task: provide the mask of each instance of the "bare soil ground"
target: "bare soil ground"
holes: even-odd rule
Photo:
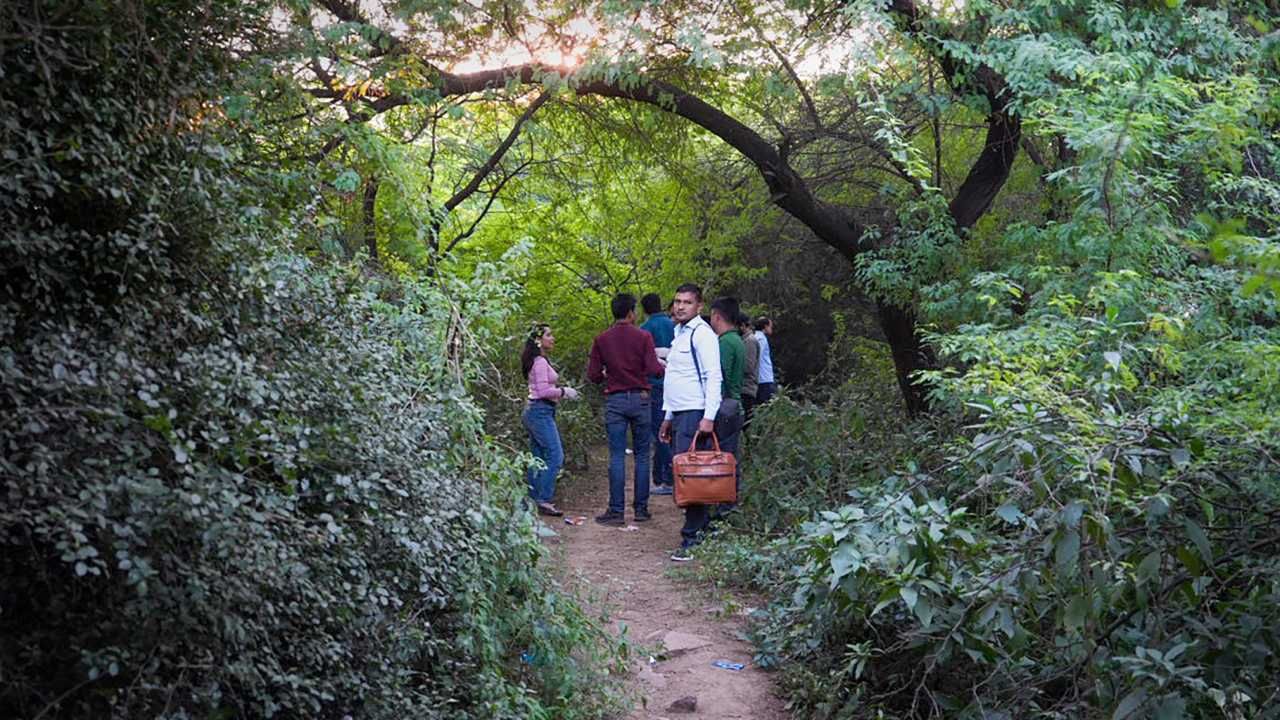
[[[639,653],[628,685],[638,701],[626,720],[676,720],[680,718],[782,720],[788,717],[781,700],[774,695],[772,677],[752,663],[751,645],[738,638],[746,619],[705,585],[692,580],[673,578],[671,551],[678,546],[683,515],[670,496],[650,496],[651,522],[633,523],[630,506],[632,466],[628,459],[627,524],[636,528],[630,531],[596,524],[593,517],[607,508],[607,452],[602,448],[592,453],[589,474],[561,484],[559,506],[569,517],[586,516],[585,524],[572,526],[557,518],[545,518],[559,536],[548,540],[559,549],[567,582],[584,582],[612,608],[615,633],[624,622],[630,639],[648,651]],[[696,709],[692,714],[671,708],[673,702],[689,696],[697,697]],[[713,666],[718,659],[747,665],[737,672]],[[678,564],[683,568],[696,562]]]

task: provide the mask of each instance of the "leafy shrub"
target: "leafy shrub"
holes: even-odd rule
[[[303,262],[287,258],[237,269],[236,295],[205,293],[215,312],[139,321],[104,338],[70,328],[23,344],[5,355],[6,384],[16,405],[6,435],[5,572],[7,695],[15,701],[84,684],[89,690],[63,708],[121,715],[228,710],[256,715],[358,712],[372,716],[432,712],[499,717],[535,702],[504,682],[523,650],[575,665],[561,620],[587,625],[571,601],[548,608],[546,582],[527,569],[540,555],[529,520],[515,508],[517,468],[478,442],[482,419],[437,364],[444,355],[443,322],[418,308],[442,306],[444,297],[423,291],[394,307],[358,290],[334,288],[332,278]],[[503,628],[473,621],[503,617]],[[546,672],[552,682],[570,666]]]
[[[880,477],[892,467],[898,451],[904,449],[900,428],[906,419],[896,389],[893,366],[886,346],[868,339],[837,337],[840,356],[829,358],[827,370],[800,394],[786,390],[767,405],[757,407],[745,447],[742,512],[735,523],[765,535],[789,530],[811,516],[814,509],[845,502],[848,492],[869,477]]]
[[[795,570],[779,588],[760,638],[764,662],[790,659],[787,682],[799,705],[816,717],[862,716],[873,708],[906,715],[980,716],[995,709],[1019,717],[1148,712],[1163,717],[1251,714],[1276,694],[1278,563],[1261,549],[1280,539],[1271,520],[1280,506],[1274,475],[1280,412],[1274,385],[1276,331],[1222,323],[1238,302],[1213,271],[1193,281],[1200,286],[1129,277],[1120,285],[1103,275],[1088,303],[1047,301],[1044,310],[1008,330],[974,326],[939,340],[941,349],[972,364],[964,375],[940,381],[943,396],[967,407],[972,429],[953,440],[948,461],[932,471],[901,474],[862,487],[846,505],[821,514],[782,548]],[[1186,317],[1214,340],[1210,351],[1197,339],[1170,340],[1168,316]]]
[[[301,222],[268,214],[251,202],[272,188],[246,185],[217,134],[212,101],[233,62],[228,47],[247,48],[266,11],[253,3],[136,3],[127,14],[109,4],[64,3],[56,26],[42,25],[38,3],[3,6],[4,26],[25,30],[3,46],[0,140],[8,166],[1,187],[0,444],[0,706],[20,717],[586,717],[602,712],[623,649],[537,568],[543,553],[523,498],[516,458],[488,443],[481,413],[466,387],[501,322],[513,284],[493,266],[481,267],[468,283],[442,276],[430,285],[367,278],[362,271],[305,260],[289,248]]]

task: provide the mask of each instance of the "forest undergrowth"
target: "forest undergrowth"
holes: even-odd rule
[[[1280,565],[1267,549],[1280,540],[1280,380],[1275,371],[1280,345],[1274,300],[1242,297],[1230,273],[1192,266],[1167,279],[1130,271],[1095,273],[1078,296],[1045,285],[1025,289],[1045,300],[1020,313],[1006,306],[1002,321],[967,325],[936,339],[938,348],[966,371],[934,378],[938,413],[914,421],[894,409],[892,365],[882,344],[844,340],[846,352],[801,400],[786,395],[759,409],[748,441],[742,509],[700,556],[707,580],[765,592],[772,602],[756,614],[757,661],[777,669],[798,718],[899,717],[1270,717],[1278,700]],[[985,278],[971,292],[987,293]]]

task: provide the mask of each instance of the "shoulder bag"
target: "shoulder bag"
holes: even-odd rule
[[[673,495],[677,506],[684,507],[695,505],[731,504],[737,502],[736,457],[720,449],[717,435],[712,431],[711,435],[713,446],[711,450],[697,450],[697,440],[701,433],[696,433],[688,451],[675,455],[672,460],[674,483]],[[690,343],[695,369],[701,384],[701,372],[696,349],[693,344],[693,331],[691,331]]]

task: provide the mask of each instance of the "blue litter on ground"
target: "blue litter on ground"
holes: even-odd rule
[[[717,660],[712,662],[713,667],[734,671],[740,671],[745,668],[745,664],[741,663],[736,663],[723,660]]]

